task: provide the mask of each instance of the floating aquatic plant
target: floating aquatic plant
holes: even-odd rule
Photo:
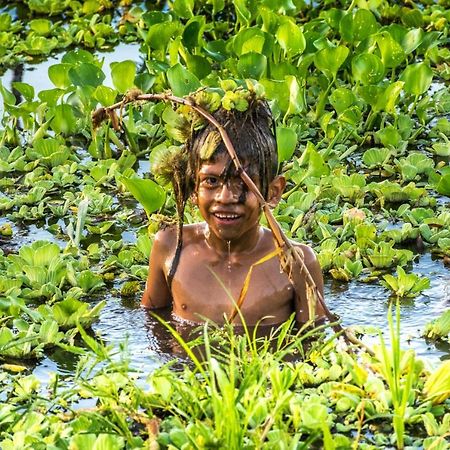
[[[394,295],[400,298],[411,297],[415,297],[430,286],[430,280],[426,277],[421,277],[413,273],[407,274],[401,266],[397,266],[397,278],[389,274],[383,275],[383,280],[381,284],[393,292]]]

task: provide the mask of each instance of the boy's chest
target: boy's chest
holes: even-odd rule
[[[294,310],[293,293],[292,287],[285,273],[281,271],[279,261],[276,256],[262,264],[254,266],[250,278],[248,275],[251,265],[261,257],[241,257],[238,261],[231,256],[222,258],[201,255],[189,250],[183,252],[172,285],[173,309],[175,314],[183,318],[198,322],[202,316],[210,319],[218,323],[222,323],[224,319],[224,314],[229,317],[234,308],[234,302],[237,302],[245,285],[247,289],[241,308],[243,314],[247,324],[253,325],[265,317],[263,324],[277,324],[287,319]],[[233,322],[240,323],[239,314]]]

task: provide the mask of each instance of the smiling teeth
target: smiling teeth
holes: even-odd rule
[[[223,214],[215,213],[214,215],[220,219],[225,219],[230,220],[239,218],[239,215],[233,214]]]

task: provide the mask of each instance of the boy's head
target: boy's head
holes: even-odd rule
[[[276,140],[274,134],[274,127],[272,115],[266,102],[259,99],[252,99],[247,110],[243,112],[236,110],[227,110],[223,108],[218,109],[214,114],[215,119],[222,125],[230,138],[239,159],[244,169],[253,180],[259,188],[263,196],[267,198],[270,184],[277,175],[278,161]],[[204,162],[213,162],[221,155],[228,155],[227,150],[215,126],[209,123],[206,127],[194,133],[187,145],[189,158],[188,169],[192,184],[190,189],[195,190],[199,171]],[[224,179],[237,177],[237,172],[230,158],[223,175]]]

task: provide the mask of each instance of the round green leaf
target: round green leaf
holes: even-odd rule
[[[419,47],[423,40],[425,35],[422,29],[416,29],[412,29],[407,32],[402,40],[402,46],[406,54],[410,54]]]
[[[252,28],[246,28],[242,30],[237,34],[233,40],[233,49],[237,56],[240,56],[246,53],[253,52],[268,55],[268,53],[272,51],[271,40],[271,36],[266,33],[259,28],[254,27]]]
[[[335,79],[336,76],[339,69],[345,61],[349,53],[349,49],[344,46],[340,46],[336,47],[331,47],[325,48],[321,50],[316,54],[314,58],[314,62],[317,68],[329,79]]]
[[[98,86],[95,90],[93,94],[93,97],[103,106],[109,106],[114,103],[117,95],[117,91],[109,87],[105,86]]]
[[[150,179],[130,178],[119,176],[118,179],[142,205],[147,213],[148,215],[162,207],[165,201],[165,192],[163,188]]]
[[[385,69],[383,64],[380,58],[373,54],[363,53],[356,56],[352,59],[352,73],[355,80],[367,85],[371,84],[375,84],[381,81],[384,77],[385,73]]]
[[[450,174],[446,174],[441,177],[436,187],[437,192],[441,194],[441,195],[445,195],[450,196]]]
[[[239,59],[237,66],[238,73],[244,78],[258,79],[262,77],[266,69],[267,65],[267,59],[265,55],[259,54],[254,52],[250,52],[242,55]]]
[[[205,19],[202,15],[198,17],[196,17],[189,21],[184,30],[182,36],[182,43],[188,50],[192,51],[194,48],[202,46],[202,37],[205,24]]]
[[[105,76],[101,69],[95,65],[90,63],[81,63],[80,65],[70,68],[68,72],[69,77],[71,82],[76,86],[93,86],[95,87],[101,85],[105,78]]]
[[[276,33],[276,38],[281,47],[284,51],[286,55],[290,57],[298,55],[304,52],[306,45],[306,41],[302,31],[295,23],[289,20],[284,22],[278,29]]]
[[[285,127],[277,127],[276,131],[276,135],[278,151],[278,162],[281,163],[291,158],[296,148],[297,144],[297,135],[295,131],[291,128]]]
[[[52,89],[39,91],[38,95],[39,99],[43,102],[47,103],[49,107],[55,106],[58,100],[65,92],[65,90],[56,88]]]
[[[334,90],[329,97],[329,101],[336,111],[339,114],[343,113],[346,109],[353,105],[356,100],[354,93],[348,88],[341,87]]]
[[[119,92],[123,94],[128,90],[134,86],[134,81],[136,73],[136,64],[130,60],[126,60],[121,62],[114,62],[110,64],[111,70],[111,75],[114,86]]]
[[[69,70],[74,66],[71,64],[62,63],[53,65],[48,68],[48,75],[53,84],[58,88],[64,89],[68,87],[72,84],[69,75]]]
[[[52,26],[52,22],[46,19],[34,19],[36,20],[31,20],[29,23],[30,29],[35,32],[35,33],[43,36],[47,36],[51,32]]]
[[[81,49],[76,49],[78,50],[73,50],[66,53],[62,58],[62,63],[70,64],[74,65],[78,65],[82,63],[90,63],[94,64],[96,60],[94,56],[91,52]]]
[[[179,96],[183,96],[195,91],[201,86],[200,82],[196,76],[186,69],[185,69],[179,62],[167,71],[167,76],[169,84],[174,95]]]
[[[186,54],[186,61],[188,70],[192,72],[197,78],[202,79],[209,75],[211,72],[211,65],[206,58],[199,55],[194,55]]]
[[[429,88],[431,84],[433,77],[433,73],[431,69],[427,63],[423,62],[414,64],[407,66],[400,78],[404,83],[404,90],[408,93],[413,95],[418,96],[426,92]]]
[[[58,105],[53,109],[54,117],[51,123],[51,129],[57,133],[70,134],[76,132],[76,121],[73,110],[72,106],[67,104]]]
[[[405,58],[405,53],[403,49],[399,43],[394,39],[388,31],[383,31],[377,35],[376,39],[378,47],[380,51],[382,61],[386,69],[387,68],[395,68],[403,62]]]
[[[350,13],[346,14],[341,20],[339,25],[342,36],[347,42],[360,42],[367,38],[378,30],[379,26],[373,14],[368,9],[358,9],[354,14]]]
[[[34,87],[26,83],[20,82],[13,82],[12,84],[13,88],[20,92],[26,100],[26,101],[30,102],[33,100],[35,93]]]
[[[146,41],[152,49],[159,50],[165,50],[167,45],[169,44],[171,38],[174,38],[181,34],[183,27],[179,22],[165,22],[152,25],[147,35]]]
[[[203,49],[207,54],[209,56],[215,60],[219,62],[225,61],[228,57],[228,52],[226,46],[226,42],[221,39],[216,40],[208,42]]]

